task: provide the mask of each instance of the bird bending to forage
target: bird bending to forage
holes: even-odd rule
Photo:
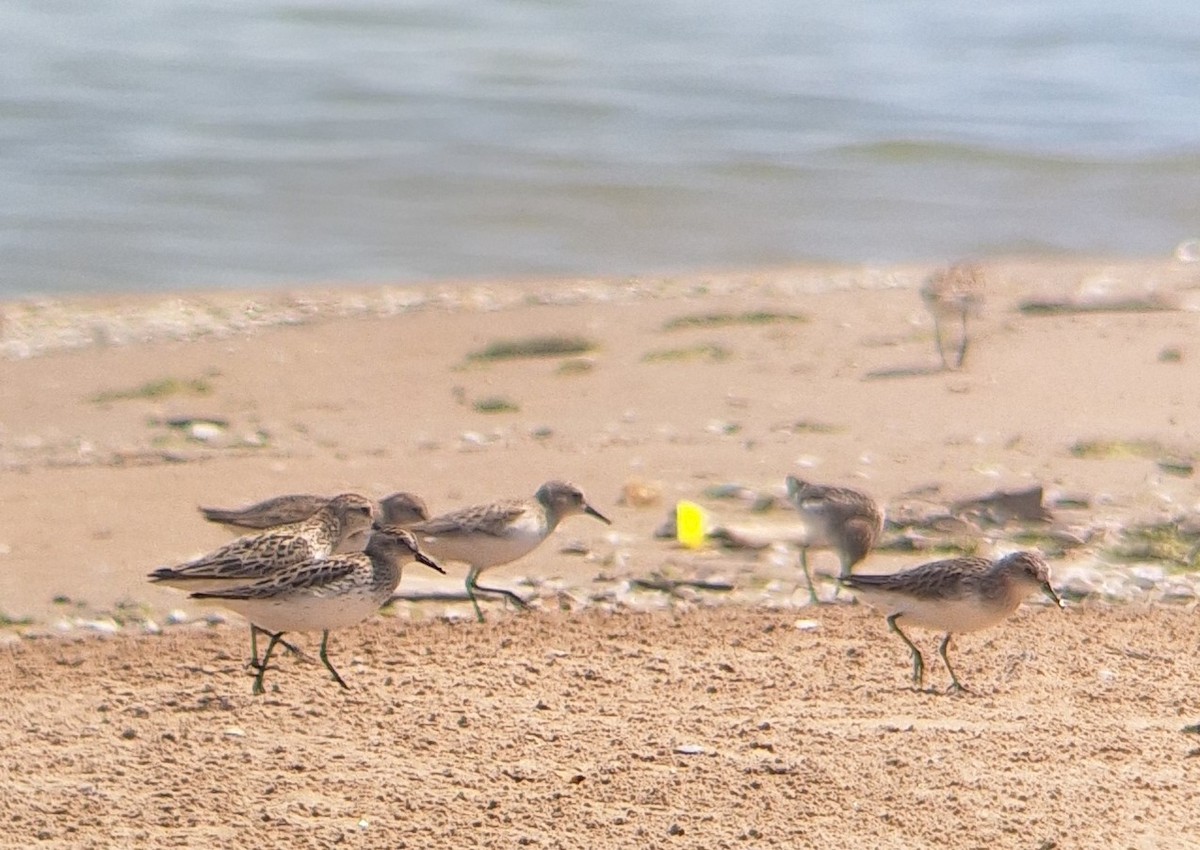
[[[483,570],[513,561],[529,553],[551,534],[562,519],[573,514],[588,514],[607,524],[612,522],[590,505],[578,487],[562,481],[551,481],[542,485],[531,500],[505,500],[463,508],[411,526],[423,550],[441,561],[461,561],[470,565],[465,587],[478,619],[482,623],[484,618],[476,597],[476,591],[504,596],[520,607],[526,607],[526,602],[510,590],[481,586],[476,581]]]
[[[363,552],[306,560],[275,571],[255,582],[219,590],[200,591],[192,594],[192,598],[216,602],[240,614],[263,630],[270,638],[257,671],[253,688],[255,694],[264,693],[263,681],[272,652],[287,631],[323,631],[319,658],[341,688],[349,688],[327,657],[329,631],[358,624],[375,612],[389,599],[400,581],[403,564],[415,560],[439,572],[445,571],[420,549],[416,539],[408,530],[395,526],[376,527],[371,534]]]
[[[947,653],[952,634],[975,631],[997,624],[1013,613],[1030,593],[1040,590],[1061,608],[1065,606],[1051,585],[1048,567],[1040,554],[1020,550],[993,561],[979,557],[963,557],[932,562],[899,573],[878,575],[860,574],[847,576],[843,582],[864,601],[886,612],[889,628],[902,638],[912,652],[914,687],[923,687],[924,659],[918,648],[900,628],[901,623],[946,633],[938,650],[950,674],[954,691],[965,690],[950,664]]]
[[[787,498],[800,514],[806,528],[805,542],[800,549],[800,563],[807,582],[811,603],[817,603],[818,599],[808,565],[807,550],[813,547],[828,547],[837,550],[841,564],[840,578],[849,576],[852,567],[864,559],[877,542],[883,526],[883,513],[872,498],[856,490],[808,483],[794,476],[786,478]]]

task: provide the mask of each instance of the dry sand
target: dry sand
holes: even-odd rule
[[[801,609],[789,556],[776,550],[685,552],[652,536],[676,498],[700,498],[724,521],[789,524],[785,510],[754,516],[744,503],[705,498],[706,488],[728,482],[776,493],[788,472],[864,488],[894,510],[915,497],[937,502],[1033,483],[1089,500],[1077,521],[1100,533],[1052,565],[1056,573],[1103,562],[1108,529],[1194,512],[1196,479],[1161,460],[1193,457],[1200,442],[1196,267],[1174,263],[1070,264],[1009,262],[989,265],[990,295],[964,372],[940,373],[916,288],[925,269],[808,269],[650,281],[536,283],[440,290],[201,296],[167,305],[152,299],[4,306],[0,375],[0,611],[16,620],[2,661],[4,846],[517,846],[1180,847],[1200,844],[1196,741],[1179,730],[1200,719],[1199,623],[1191,606],[1079,604],[1065,614],[1030,605],[1005,627],[957,640],[958,671],[975,693],[956,697],[908,690],[906,651],[869,608],[844,605]],[[465,604],[411,603],[332,640],[332,654],[353,690],[338,691],[315,660],[280,659],[265,698],[250,697],[242,624],[163,626],[170,609],[191,620],[206,613],[174,592],[146,585],[145,572],[220,544],[228,534],[199,520],[196,504],[238,504],[282,492],[418,491],[436,511],[499,496],[525,495],[553,476],[574,480],[615,526],[572,517],[547,547],[488,578],[539,598],[536,611],[520,616],[494,605],[484,627],[463,619]],[[586,336],[599,344],[583,370],[563,369],[561,358],[485,364],[467,358],[491,341],[548,333]],[[1015,309],[1025,298],[1139,298],[1179,309],[1030,315]],[[805,322],[663,330],[677,317],[756,310],[804,314]],[[734,593],[629,593],[629,580],[650,575],[729,581]],[[662,500],[645,507],[619,503],[623,486],[637,478],[661,488]],[[94,400],[172,378],[185,390],[155,398]],[[165,424],[175,416],[227,422],[205,441]],[[884,551],[861,569],[890,569],[932,557]],[[402,589],[457,591],[461,569],[443,583],[406,576]],[[1123,441],[1100,459],[1071,453],[1078,440]],[[491,396],[513,401],[518,412],[486,414],[474,407]],[[933,684],[946,684],[927,634]],[[985,531],[981,552],[1012,545]]]
[[[958,672],[976,692],[961,696],[910,691],[905,648],[862,606],[832,606],[820,612],[817,631],[798,630],[794,613],[737,607],[669,614],[540,615],[489,623],[370,624],[335,638],[333,652],[353,690],[332,687],[319,663],[283,659],[271,677],[279,691],[251,698],[242,630],[24,643],[5,654],[2,746],[4,846],[39,846],[502,847],[1195,847],[1200,840],[1200,759],[1179,726],[1198,715],[1193,663],[1200,619],[1181,610],[1024,611],[1005,630],[959,639]],[[933,684],[947,683],[940,663],[931,665]]]

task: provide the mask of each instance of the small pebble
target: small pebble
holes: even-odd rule
[[[222,427],[212,422],[199,421],[191,424],[188,429],[188,437],[193,440],[205,443],[210,443],[219,439],[224,435],[225,431]]]
[[[1165,576],[1165,571],[1161,566],[1140,564],[1129,568],[1128,575],[1136,586],[1144,590],[1150,590],[1162,582]]]

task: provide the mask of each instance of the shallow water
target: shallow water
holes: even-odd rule
[[[662,0],[653,4],[564,0],[377,2],[27,0],[0,5],[0,296],[310,282],[649,272],[818,260],[888,262],[998,253],[1165,255],[1181,240],[1200,235],[1200,7],[1190,3],[1013,2],[986,9],[949,2],[790,3]]]

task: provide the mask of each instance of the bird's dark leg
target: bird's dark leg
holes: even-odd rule
[[[934,326],[935,342],[941,363],[943,369],[949,369],[948,364],[944,352],[940,320],[936,308],[932,312],[933,322]]]
[[[529,609],[529,604],[521,597],[512,591],[506,589],[489,587],[475,584],[475,590],[488,593],[504,596],[520,609],[525,610]]]
[[[806,580],[811,604],[819,604],[819,600],[816,592],[807,560],[807,547],[801,547],[800,552],[800,565]]]
[[[939,651],[951,676],[952,684],[949,691],[954,692],[963,692],[968,690],[958,679],[953,669],[950,664],[947,654],[948,646],[951,639],[951,634],[947,633],[940,645]]]
[[[921,652],[917,647],[899,627],[897,620],[900,614],[893,614],[887,618],[888,627],[900,636],[911,650],[913,662],[913,679],[914,685],[918,690],[922,688],[923,684],[924,661]]]
[[[275,633],[270,633],[265,630],[261,630],[265,634],[270,634],[270,640],[263,655],[261,663],[258,667],[258,672],[256,676],[252,690],[252,694],[259,695],[265,693],[263,681],[269,663],[269,659],[275,647],[282,639],[283,632]]]
[[[330,672],[337,683],[344,689],[349,689],[348,686],[337,671],[330,662],[327,655],[327,643],[329,634],[329,630],[324,630],[322,638],[319,656],[323,663]]]
[[[483,623],[485,620],[475,594],[476,583],[480,570],[474,566],[471,566],[465,582],[466,591],[474,608],[478,622]]]
[[[257,635],[260,630],[257,626],[252,623],[250,624],[251,646],[251,659],[249,663],[250,667],[257,670],[260,667],[257,649]]]
[[[839,552],[841,563],[841,568],[834,592],[833,599],[836,601],[839,597],[843,582],[851,573],[852,566],[848,563],[848,558],[843,552]],[[858,601],[852,596],[851,602]]]
[[[961,338],[957,358],[956,368],[961,369],[963,365],[967,351],[969,340],[967,329],[967,308],[964,306],[961,313]]]
[[[257,650],[257,635],[260,633],[270,637],[272,633],[253,624],[250,625],[251,635],[251,643],[252,657],[248,666],[254,669],[260,669]],[[296,656],[302,656],[303,654],[299,648],[288,642],[280,639],[279,643],[289,652]]]

